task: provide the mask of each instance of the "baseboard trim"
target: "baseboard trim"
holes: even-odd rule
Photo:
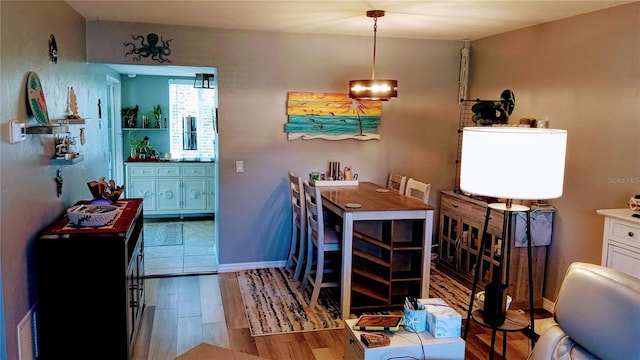
[[[543,297],[543,308],[551,313],[553,313],[555,303]]]
[[[233,272],[241,270],[253,269],[268,268],[272,268],[283,267],[286,265],[286,261],[272,261],[268,262],[256,262],[244,263],[222,264],[218,265],[218,272],[220,273],[229,272]]]

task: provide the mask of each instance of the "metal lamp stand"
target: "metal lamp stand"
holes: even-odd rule
[[[504,215],[502,234],[501,254],[498,267],[499,276],[493,275],[493,282],[497,279],[498,290],[500,291],[503,277],[505,281],[505,287],[503,291],[507,290],[509,282],[509,278],[512,226],[512,214],[518,212],[527,212],[526,220],[528,271],[530,320],[529,327],[532,335],[531,336],[535,338],[534,321],[532,253],[531,224],[530,223],[531,215],[530,208],[526,206],[512,204],[512,200],[508,199],[505,203],[494,203],[488,205],[480,246],[475,267],[474,279],[471,294],[464,334],[464,339],[466,340],[470,324],[472,319],[481,325],[492,329],[491,346],[489,359],[493,359],[497,331],[503,331],[503,358],[506,358],[506,331],[521,331],[527,328],[526,326],[519,328],[496,323],[490,324],[482,320],[480,315],[477,311],[474,316],[473,308],[485,246],[491,210],[503,211]],[[503,307],[501,296],[495,296],[495,308],[494,321],[497,321],[499,315]],[[487,294],[485,290],[485,305],[487,302]],[[531,343],[532,349],[535,343],[535,339]],[[506,257],[506,272],[504,265]]]

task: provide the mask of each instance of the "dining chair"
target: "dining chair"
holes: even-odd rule
[[[414,179],[410,178],[407,182],[404,194],[406,196],[410,196],[422,200],[426,204],[428,204],[430,194],[431,184],[427,184]],[[436,261],[438,257],[438,251],[439,243],[432,243],[431,248],[431,261]]]
[[[307,212],[307,258],[305,272],[301,287],[302,292],[306,289],[307,283],[311,285],[313,289],[309,304],[311,308],[315,307],[321,289],[329,287],[339,287],[340,283],[339,279],[341,274],[339,265],[340,263],[341,242],[340,237],[337,231],[326,223],[324,218],[321,194],[319,188],[312,186],[306,180],[303,185],[304,189]],[[330,254],[337,255],[334,259]],[[314,252],[316,256],[314,260]]]
[[[404,194],[407,177],[391,171],[388,175],[387,186],[388,189],[393,189],[397,191],[401,194]]]
[[[431,184],[424,183],[414,179],[415,178],[409,178],[407,181],[404,193],[405,196],[410,196],[422,200],[426,204],[428,204],[429,196],[430,194]]]
[[[303,182],[302,178],[290,171],[288,172],[290,196],[292,220],[290,239],[291,241],[289,254],[285,269],[291,272],[293,280],[298,280],[302,272],[306,250],[306,204],[304,198]]]

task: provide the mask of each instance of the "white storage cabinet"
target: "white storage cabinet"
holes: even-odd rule
[[[597,213],[605,217],[604,226],[602,254],[601,265],[619,270],[629,274],[640,279],[640,219],[631,215],[640,213],[627,208],[628,209],[607,209],[597,210]]]
[[[215,163],[179,162],[127,162],[126,167],[126,185],[125,190],[128,197],[138,197],[143,199],[143,208],[146,215],[164,215],[213,214],[215,210]]]

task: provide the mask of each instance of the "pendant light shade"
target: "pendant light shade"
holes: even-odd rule
[[[194,83],[194,88],[211,89],[215,88],[214,87],[214,74],[204,73],[196,73],[196,75]]]
[[[349,83],[349,97],[358,100],[380,100],[385,101],[397,97],[397,80],[376,80],[375,77],[376,52],[377,38],[377,19],[385,15],[385,10],[371,10],[367,12],[367,17],[374,17],[374,41],[373,52],[372,75],[371,80],[351,80]]]

